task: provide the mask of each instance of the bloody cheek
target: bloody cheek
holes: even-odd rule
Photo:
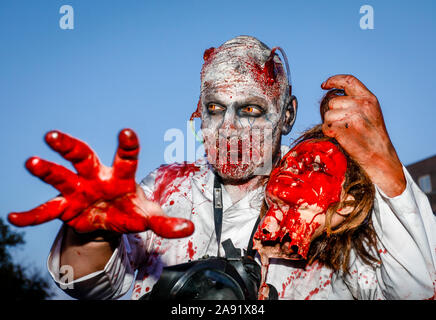
[[[320,225],[319,219],[314,219],[320,215],[324,215],[330,205],[339,201],[347,164],[346,158],[335,145],[327,141],[313,142],[309,140],[298,145],[285,156],[279,167],[273,170],[265,192],[270,204],[270,207],[255,237],[263,242],[272,241],[282,243],[282,252],[288,255],[297,254],[305,260],[313,236]]]

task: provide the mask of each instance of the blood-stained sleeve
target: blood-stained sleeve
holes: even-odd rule
[[[150,246],[153,239],[153,232],[149,231],[136,234],[123,234],[119,245],[115,250],[103,269],[74,280],[70,277],[74,274],[74,270],[68,269],[68,266],[60,266],[60,256],[62,241],[65,231],[63,226],[59,232],[53,244],[48,257],[47,266],[50,274],[57,285],[67,294],[76,299],[118,299],[129,291],[134,279],[135,270],[147,259],[147,250]],[[152,200],[154,184],[155,171],[152,171],[140,184],[148,199]]]
[[[407,181],[407,187],[401,195],[391,198],[386,195],[376,185],[376,193],[373,214],[373,224],[378,238],[379,246],[378,250],[381,263],[373,268],[363,264],[359,259],[355,259],[351,266],[351,275],[347,277],[347,282],[354,297],[358,299],[435,299],[436,273],[435,267],[436,263],[436,220],[427,197],[419,188],[404,167],[402,167]]]

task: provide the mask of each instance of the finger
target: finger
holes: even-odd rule
[[[21,227],[32,225],[37,225],[46,222],[50,221],[60,216],[67,207],[69,202],[63,197],[57,197],[31,210],[23,212],[13,212],[8,215],[8,219],[10,223],[16,226]]]
[[[329,110],[329,104],[330,100],[336,97],[340,96],[344,96],[345,93],[344,90],[338,89],[331,89],[333,90],[329,90],[324,96],[320,104],[320,112],[322,121],[324,121],[324,116],[325,112]]]
[[[56,164],[36,157],[31,157],[26,161],[25,165],[29,172],[35,176],[36,176],[45,182],[51,185],[59,191],[64,195],[72,194],[76,189],[78,182],[78,177],[76,174],[62,166]]]
[[[333,138],[336,138],[337,136],[337,131],[335,127],[333,127],[333,122],[328,122],[324,121],[321,128],[325,136]]]
[[[92,178],[98,175],[100,166],[100,162],[94,151],[85,143],[79,140],[59,131],[51,131],[46,134],[45,139],[48,145],[57,152],[64,158],[69,161],[71,161],[78,173],[80,175],[86,178]]]
[[[118,138],[119,142],[115,157],[113,164],[114,173],[115,177],[122,179],[127,179],[131,178],[134,179],[138,161],[139,150],[140,150],[138,137],[133,130],[129,129],[123,129],[119,134]]]
[[[357,104],[356,100],[354,97],[346,96],[338,96],[329,100],[328,105],[328,109],[331,110],[338,110],[350,108],[355,107]]]
[[[179,238],[186,237],[190,235],[194,232],[194,224],[189,220],[181,218],[170,217],[161,215],[150,217],[148,221],[149,223],[149,228],[155,233],[160,236],[164,238]]]
[[[324,119],[324,123],[325,123],[331,127],[331,123],[332,124],[338,121],[341,121],[349,119],[352,116],[353,112],[349,109],[336,109],[334,110],[330,110],[325,113]]]
[[[322,89],[327,90],[335,88],[337,89],[341,89],[345,91],[346,95],[353,96],[367,96],[373,94],[367,89],[365,85],[352,75],[336,75],[329,78],[321,85]]]
[[[339,141],[338,139],[349,130],[355,132],[356,128],[355,129],[356,123],[356,114],[352,113],[348,114],[345,117],[342,110],[332,110],[326,113],[326,118],[322,126],[322,130],[325,135],[336,139]]]

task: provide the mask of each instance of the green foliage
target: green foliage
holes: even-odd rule
[[[52,294],[49,289],[50,287],[48,281],[39,275],[37,271],[30,272],[26,267],[13,263],[10,249],[24,244],[23,236],[19,233],[10,230],[9,226],[0,218],[0,295],[0,301],[7,300],[39,300],[49,298]]]

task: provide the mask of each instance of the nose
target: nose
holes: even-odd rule
[[[233,106],[229,106],[225,113],[223,121],[221,125],[220,129],[237,129],[236,124],[237,119],[236,118],[236,114],[234,110]]]
[[[227,109],[224,116],[223,120],[219,129],[220,131],[220,136],[224,137],[229,138],[229,137],[238,136],[238,132],[239,126],[237,125],[238,121],[236,113],[234,108],[231,104]]]

